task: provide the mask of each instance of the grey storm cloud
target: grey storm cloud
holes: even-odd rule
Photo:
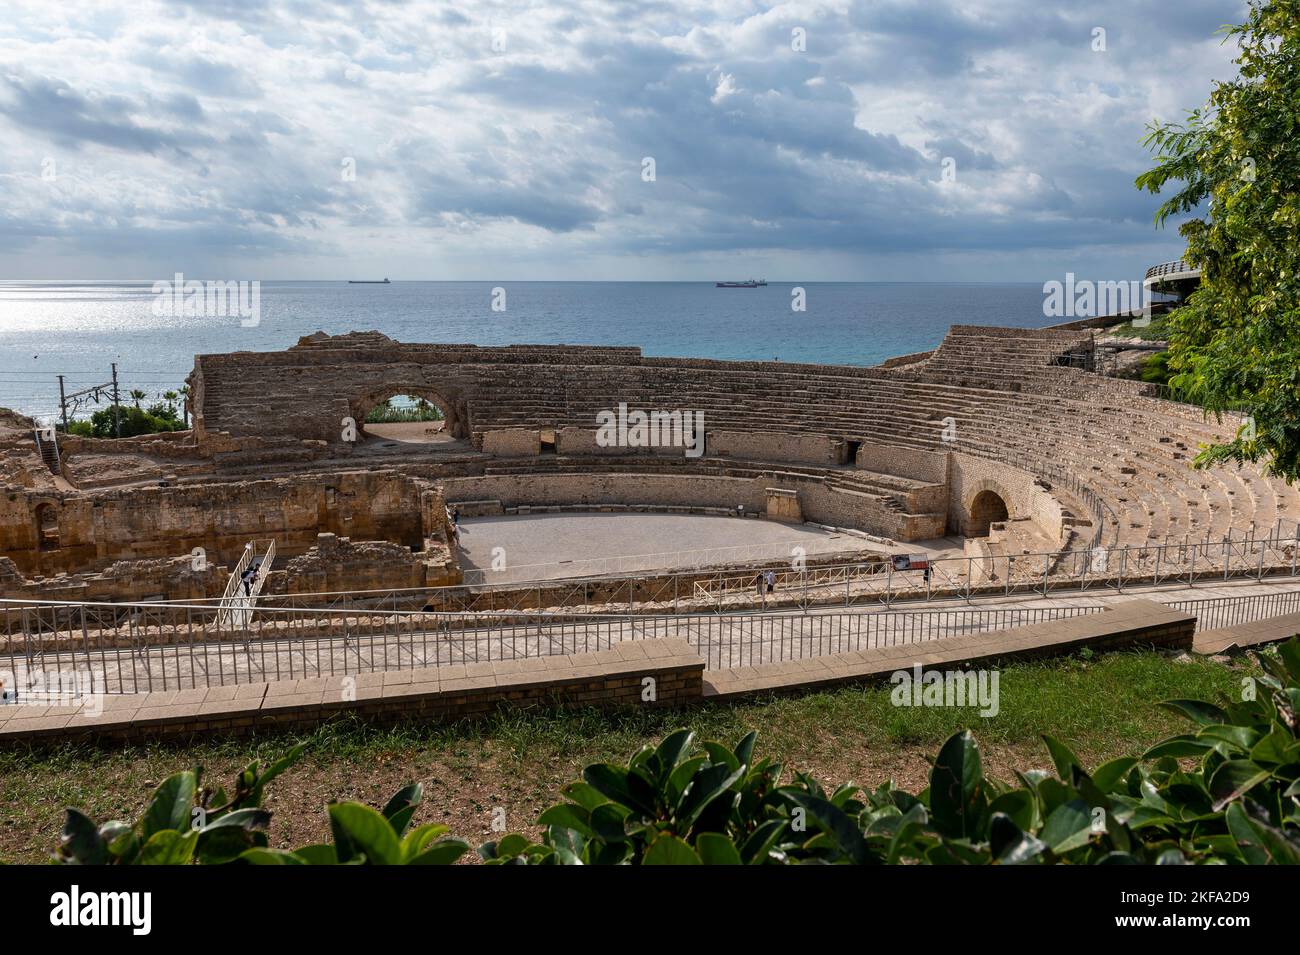
[[[210,138],[187,127],[175,132],[142,123],[135,118],[142,108],[129,97],[115,94],[82,95],[63,80],[10,73],[0,78],[0,113],[20,128],[46,135],[56,142],[69,144],[92,143],[129,151],[153,153],[166,149],[184,150],[198,144],[209,142]],[[167,111],[194,114],[202,110],[194,96],[179,91],[168,98]]]
[[[1002,252],[1010,263],[1024,250],[1170,243],[1150,224],[1158,200],[1135,190],[1132,180],[1150,161],[1139,141],[1151,118],[1175,119],[1203,102],[1212,81],[1231,75],[1230,53],[1213,31],[1243,16],[1239,0],[1183,0],[1175,18],[1156,0],[1105,0],[1052,7],[1037,0],[846,0],[718,9],[689,0],[610,5],[592,0],[563,3],[376,2],[360,7],[328,0],[296,0],[279,6],[240,0],[125,0],[116,16],[94,16],[90,3],[59,5],[56,24],[25,34],[35,15],[0,25],[0,132],[8,146],[0,167],[0,250],[51,249],[111,255],[114,244],[137,255],[177,248],[307,259],[450,244],[485,261],[525,246],[568,266],[585,255],[674,256],[752,251],[927,255],[947,250]],[[41,161],[53,155],[68,178],[36,186]],[[955,160],[956,180],[944,182],[943,160]],[[1090,45],[1098,28],[1106,33],[1106,51]],[[14,0],[25,10],[45,10],[36,0]]]

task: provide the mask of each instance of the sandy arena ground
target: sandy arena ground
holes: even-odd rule
[[[428,422],[404,422],[379,424],[369,423],[365,425],[365,433],[369,436],[386,440],[407,443],[447,443],[455,440],[444,431],[445,421],[430,421]]]
[[[809,525],[789,525],[761,519],[682,514],[590,512],[586,513],[466,518],[461,520],[461,567],[485,571],[488,581],[497,583],[648,570],[672,570],[776,558],[793,558],[796,546],[804,548],[805,556],[841,552],[884,552],[890,549],[854,535],[831,533]],[[493,567],[494,554],[506,562]]]

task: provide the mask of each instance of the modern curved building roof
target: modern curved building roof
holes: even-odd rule
[[[1182,259],[1160,264],[1147,269],[1144,279],[1143,286],[1149,289],[1181,282],[1198,282],[1201,276],[1201,269],[1192,267]]]

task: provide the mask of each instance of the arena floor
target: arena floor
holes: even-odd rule
[[[776,558],[795,558],[795,547],[804,547],[805,556],[845,552],[900,552],[924,550],[915,544],[890,548],[854,535],[828,532],[809,525],[789,525],[761,519],[682,514],[593,512],[471,518],[461,519],[461,564],[470,578],[477,569],[493,582],[558,579],[564,577],[638,572],[644,570],[673,570]]]

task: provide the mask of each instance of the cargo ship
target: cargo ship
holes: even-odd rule
[[[721,281],[715,283],[717,288],[748,288],[765,287],[767,284],[766,280],[759,280],[749,279],[749,280],[738,282],[725,282]]]
[[[348,280],[348,284],[391,284],[390,279],[386,277],[382,280]]]

